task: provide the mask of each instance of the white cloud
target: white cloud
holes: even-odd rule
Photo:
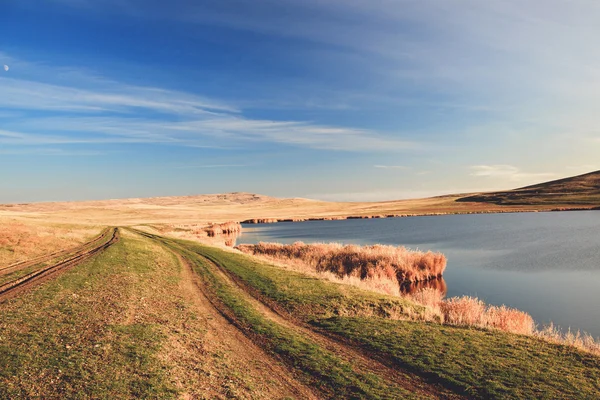
[[[512,181],[518,181],[536,179],[550,179],[558,176],[554,173],[531,173],[523,172],[517,167],[510,165],[477,165],[469,167],[472,171],[471,175],[477,177],[500,178]]]
[[[175,122],[163,122],[140,118],[102,117],[74,117],[32,118],[13,123],[13,128],[20,133],[13,132],[12,143],[21,138],[24,144],[30,142],[34,145],[36,139],[42,142],[71,141],[75,143],[104,141],[120,143],[124,142],[143,143],[170,143],[175,145],[232,148],[243,146],[247,143],[267,142],[299,146],[308,148],[347,151],[393,151],[419,148],[417,143],[385,137],[372,131],[349,128],[325,126],[296,121],[254,120],[236,116],[221,115],[217,118],[193,119]],[[36,135],[20,132],[40,132],[38,131],[52,132],[52,136]]]
[[[6,109],[43,110],[78,112],[104,112],[109,111],[125,113],[133,112],[137,109],[146,109],[169,114],[214,114],[218,112],[239,112],[235,108],[224,104],[184,93],[164,90],[158,88],[120,85],[112,85],[98,90],[82,89],[61,85],[50,84],[34,81],[0,77],[0,85],[3,94],[0,98],[0,107]]]
[[[310,194],[302,197],[319,200],[328,201],[339,201],[362,202],[385,201],[417,199],[426,198],[441,195],[445,195],[459,192],[464,193],[464,190],[453,191],[451,190],[398,190],[394,191],[386,190],[374,190],[358,192],[323,193]]]
[[[277,143],[317,149],[349,151],[390,151],[419,147],[415,143],[366,129],[325,125],[306,121],[279,121],[244,117],[242,110],[225,102],[186,93],[157,88],[127,85],[74,69],[48,67],[67,82],[71,80],[78,83],[77,87],[65,83],[57,84],[28,79],[0,78],[1,87],[0,108],[24,112],[31,111],[51,112],[52,117],[9,118],[4,125],[4,134],[0,136],[0,143],[31,145],[64,143],[169,143],[183,146],[228,148],[244,146],[248,142]],[[17,63],[21,63],[23,72],[34,75],[38,65],[10,58]]]

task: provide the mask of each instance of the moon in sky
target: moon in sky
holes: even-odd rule
[[[3,67],[5,71],[8,71],[9,70],[9,66],[8,65],[4,65]]]

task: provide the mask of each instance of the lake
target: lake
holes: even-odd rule
[[[444,276],[448,296],[468,295],[477,297],[490,304],[499,305],[503,304],[529,312],[540,326],[551,321],[564,329],[581,330],[600,338],[600,211],[568,212],[462,215],[331,221],[285,222],[273,224],[245,225],[237,243],[256,243],[260,241],[291,243],[297,241],[312,242],[337,242],[347,244],[381,244],[402,245],[412,249],[445,253],[449,261]]]

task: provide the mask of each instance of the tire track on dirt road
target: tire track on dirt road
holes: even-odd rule
[[[137,233],[164,244],[176,253],[182,254],[188,252],[204,260],[219,277],[230,286],[237,288],[248,302],[268,320],[317,344],[325,351],[335,354],[339,359],[353,366],[355,372],[375,374],[392,386],[398,386],[423,398],[444,399],[462,399],[465,398],[439,385],[428,382],[413,373],[389,366],[362,353],[354,347],[331,338],[313,330],[306,324],[277,309],[274,304],[257,295],[256,291],[246,285],[242,281],[219,264],[217,260],[205,255],[190,250],[179,244],[166,244],[167,238],[140,231]],[[238,325],[235,316],[223,307],[218,299],[214,299],[214,294],[206,290],[204,295],[213,306],[233,324]],[[194,273],[196,279],[201,282],[201,278]]]
[[[200,277],[193,269],[191,263],[184,252],[162,241],[160,237],[140,231],[132,231],[157,243],[177,257],[181,265],[181,295],[193,309],[198,318],[203,321],[202,325],[206,330],[206,340],[202,342],[201,351],[207,354],[226,354],[230,356],[232,364],[230,374],[240,370],[246,378],[254,382],[258,389],[247,395],[254,399],[282,399],[286,398],[305,399],[320,399],[319,395],[297,378],[294,370],[286,366],[280,361],[271,356],[249,338],[216,303]],[[212,357],[203,359],[206,364],[203,369],[213,369],[218,372],[207,376],[197,375],[193,377],[195,383],[179,382],[184,390],[182,398],[224,398],[229,397],[223,391],[226,384],[218,373],[219,367],[211,365],[218,361]],[[174,357],[184,358],[187,351],[200,351],[194,343],[178,343],[173,346],[176,353]],[[179,371],[179,375],[185,376],[185,371]],[[180,370],[185,366],[179,365]]]
[[[95,237],[89,241],[71,248],[59,250],[49,254],[45,254],[31,259],[20,261],[4,267],[0,267],[0,276],[4,275],[39,264],[51,261],[52,259],[83,251],[89,247],[93,247],[98,243],[105,241],[108,236],[111,235],[112,230],[108,228],[102,231],[100,235]]]
[[[118,228],[112,228],[107,230],[100,236],[82,246],[78,247],[74,254],[66,251],[68,255],[63,259],[56,263],[42,267],[21,277],[15,279],[4,283],[0,287],[0,302],[16,296],[24,291],[55,277],[60,273],[70,268],[75,266],[108,248],[119,240],[119,233]],[[57,257],[56,254],[65,254],[61,251],[41,258],[47,260]],[[19,270],[30,266],[34,266],[40,262],[36,263],[32,261],[28,262],[26,267],[21,264]],[[15,265],[9,267],[14,269]],[[28,263],[33,262],[33,264]]]
[[[361,371],[369,371],[414,393],[421,395],[425,398],[458,399],[464,399],[464,397],[442,386],[429,382],[409,371],[404,371],[396,367],[390,366],[346,343],[339,337],[333,338],[316,331],[309,325],[292,316],[271,300],[267,299],[221,265],[211,257],[200,255],[217,270],[220,275],[231,284],[239,288],[248,296],[255,307],[267,318],[308,338],[352,365]]]

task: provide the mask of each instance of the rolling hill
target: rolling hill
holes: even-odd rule
[[[576,206],[600,206],[600,171],[596,171],[580,175],[561,179],[520,188],[512,190],[478,194],[460,198],[455,201],[461,202],[484,203],[491,203],[499,205],[526,205],[530,206],[545,205]]]

